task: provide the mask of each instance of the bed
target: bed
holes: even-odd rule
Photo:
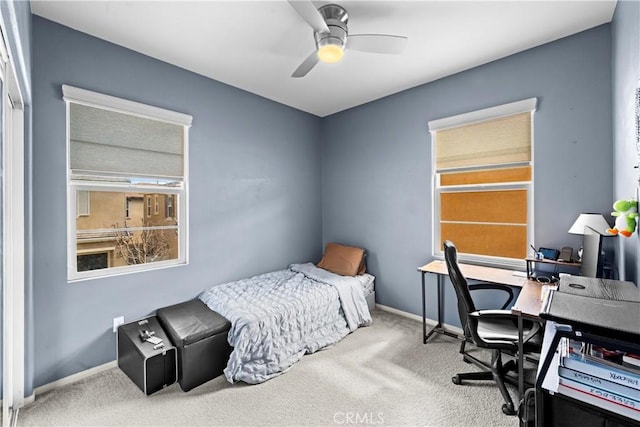
[[[212,310],[227,318],[231,323],[228,340],[233,349],[223,373],[230,383],[241,381],[251,384],[261,383],[285,372],[305,354],[315,352],[334,344],[359,327],[369,325],[371,320],[367,299],[371,302],[373,294],[374,277],[369,274],[340,275],[310,263],[302,264],[292,264],[289,268],[215,286],[198,297]]]

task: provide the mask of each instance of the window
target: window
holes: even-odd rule
[[[77,255],[77,267],[78,271],[87,271],[108,268],[108,252],[102,252],[93,254]]]
[[[174,217],[173,204],[173,195],[169,195],[167,196],[166,197],[166,218],[172,218]]]
[[[78,191],[77,204],[77,216],[88,216],[90,212],[90,196],[89,191]]]
[[[533,236],[533,193],[532,124],[536,103],[534,98],[526,100],[434,121],[429,123],[433,144],[434,222],[433,226],[434,246],[434,255],[442,256],[442,242],[449,239],[456,244],[461,259],[515,267],[521,266]]]
[[[187,263],[187,201],[186,197],[188,129],[191,123],[190,116],[64,85],[63,92],[67,106],[68,134],[68,280],[78,280],[183,264]],[[170,220],[156,220],[162,197],[172,198],[172,208],[175,213]]]

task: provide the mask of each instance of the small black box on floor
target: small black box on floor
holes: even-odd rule
[[[119,368],[147,395],[160,390],[165,386],[172,384],[177,381],[177,358],[176,349],[166,335],[155,316],[119,326],[117,336],[117,355]]]
[[[198,298],[156,310],[157,317],[178,350],[178,381],[183,391],[188,391],[222,374],[227,364],[230,355],[233,349],[228,342],[228,333],[232,324],[225,318],[212,310]]]

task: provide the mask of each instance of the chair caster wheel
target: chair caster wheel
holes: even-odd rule
[[[515,411],[512,403],[506,404],[508,403],[506,403],[502,405],[502,410],[505,415],[511,416],[516,415],[516,411]]]
[[[452,382],[457,385],[459,385],[461,384],[461,380],[459,376],[457,375],[452,377]]]

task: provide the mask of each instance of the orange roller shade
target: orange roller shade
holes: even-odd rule
[[[441,221],[487,222],[500,223],[527,224],[527,190],[497,190],[499,191],[461,192],[441,193]]]
[[[494,169],[468,172],[456,172],[442,173],[440,176],[440,186],[465,185],[497,183],[522,182],[531,182],[531,166],[526,167]]]
[[[459,252],[462,253],[518,259],[522,259],[526,257],[527,242],[527,228],[522,226],[472,224],[441,223],[441,241],[448,240],[453,241]]]

